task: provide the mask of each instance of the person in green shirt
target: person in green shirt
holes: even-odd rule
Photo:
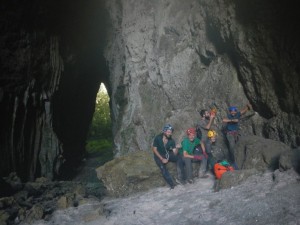
[[[196,129],[194,128],[190,128],[186,130],[187,135],[188,136],[184,138],[181,144],[181,148],[179,152],[183,157],[183,161],[185,166],[186,174],[187,181],[190,183],[193,183],[193,174],[192,161],[201,161],[201,164],[199,172],[199,176],[202,178],[206,178],[208,176],[204,173],[206,172],[207,160],[207,156],[203,142],[198,138],[196,136]],[[194,149],[195,151],[197,146],[199,153],[200,154],[195,154]]]

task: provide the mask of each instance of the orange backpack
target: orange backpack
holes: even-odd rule
[[[214,172],[217,179],[221,179],[221,178],[223,174],[224,173],[228,171],[233,171],[234,169],[233,167],[228,164],[229,165],[222,165],[222,161],[221,163],[216,163],[214,166]]]

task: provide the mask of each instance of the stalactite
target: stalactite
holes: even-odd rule
[[[59,52],[59,38],[57,37],[52,37],[50,41],[50,60],[52,72],[52,76],[50,84],[50,93],[53,94],[57,89],[58,88],[61,75],[64,69],[64,64]]]
[[[14,105],[12,106],[14,106],[13,111],[11,124],[12,124],[11,128],[10,139],[10,143],[9,143],[11,151],[11,156],[12,170],[15,171],[16,169],[16,167],[14,157],[15,154],[14,153],[15,146],[14,145],[14,132],[16,117],[16,113],[18,104],[19,100],[18,102],[18,97],[15,97]]]
[[[43,43],[49,43],[48,48],[44,50],[49,53],[49,57],[38,59],[43,61],[42,66],[49,69],[51,78],[47,80],[35,80],[40,77],[35,78],[31,77],[26,82],[16,86],[16,88],[11,90],[0,90],[0,99],[9,103],[6,114],[8,121],[5,122],[8,129],[8,134],[1,134],[1,139],[5,140],[2,153],[5,158],[9,159],[3,167],[7,170],[16,172],[21,177],[26,180],[33,180],[38,176],[43,176],[53,180],[54,173],[59,171],[62,153],[61,142],[56,135],[53,129],[52,122],[52,96],[57,90],[63,70],[63,61],[60,55],[59,48],[59,37],[51,37],[49,42],[47,40]],[[38,60],[24,56],[30,63],[31,66],[36,63],[32,60]],[[28,73],[32,72],[35,68],[28,66]],[[42,81],[43,83],[43,89],[39,88]],[[30,42],[30,47],[34,44]],[[33,35],[37,35],[35,32]]]
[[[63,62],[59,52],[59,41],[58,37],[51,37],[50,42],[50,65],[51,73],[52,77],[49,86],[49,90],[45,90],[41,94],[41,98],[44,104],[44,111],[42,119],[41,140],[40,150],[39,155],[39,159],[41,167],[41,176],[48,177],[46,178],[52,179],[54,175],[53,173],[60,169],[57,169],[58,165],[56,165],[57,160],[56,159],[61,156],[62,151],[60,142],[57,137],[53,130],[52,123],[51,102],[51,98],[55,91],[57,90],[63,69]]]

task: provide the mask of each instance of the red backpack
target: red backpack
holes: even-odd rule
[[[226,172],[229,171],[233,171],[234,169],[227,161],[223,160],[224,161],[215,164],[214,167],[214,172],[217,179],[221,179],[222,175]]]

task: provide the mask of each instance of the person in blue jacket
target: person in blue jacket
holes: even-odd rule
[[[240,112],[236,106],[230,106],[228,109],[229,113],[226,118],[223,119],[223,122],[226,123],[225,131],[227,142],[228,140],[229,159],[230,163],[234,166],[235,169],[238,169],[236,164],[235,157],[234,152],[235,154],[235,146],[238,140],[239,121],[240,121],[241,116],[251,109],[252,107],[250,103],[248,103]]]

